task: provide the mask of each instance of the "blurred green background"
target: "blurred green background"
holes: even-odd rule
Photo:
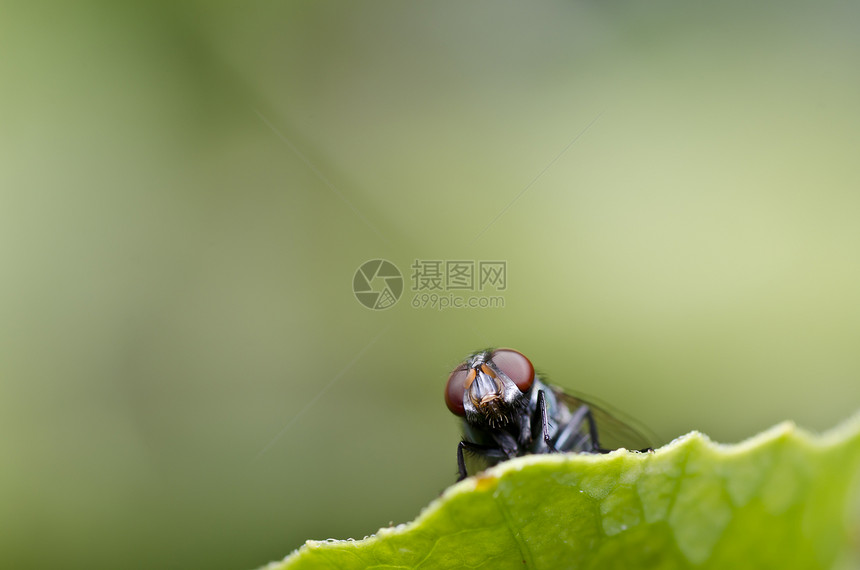
[[[386,525],[408,521],[455,479],[458,426],[441,399],[448,372],[470,351],[490,345],[516,346],[556,383],[594,395],[650,426],[665,441],[694,428],[731,443],[787,418],[816,431],[833,426],[860,408],[860,106],[860,4],[844,2],[738,2],[354,3],[304,0],[289,2],[3,3],[0,21],[0,348],[0,566],[7,568],[251,568],[284,556],[308,539],[363,537]],[[506,260],[508,282],[502,309],[414,309],[410,265],[416,260]],[[365,309],[351,293],[353,274],[364,261],[388,258],[403,271],[406,290],[397,305],[382,312]]]

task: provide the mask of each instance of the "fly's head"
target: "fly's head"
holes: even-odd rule
[[[469,424],[496,429],[513,422],[514,415],[524,404],[526,395],[534,381],[534,369],[530,361],[518,351],[503,348],[483,350],[472,355],[452,372],[447,383],[445,397],[449,410],[456,415],[464,417]]]

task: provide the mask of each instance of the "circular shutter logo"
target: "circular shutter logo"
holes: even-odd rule
[[[356,270],[353,280],[353,291],[357,300],[366,307],[373,310],[382,310],[387,309],[396,304],[403,292],[403,278],[398,268],[391,262],[381,259],[376,259],[365,262]]]

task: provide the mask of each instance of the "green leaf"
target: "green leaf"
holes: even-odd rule
[[[381,568],[463,568],[702,569],[757,568],[802,569],[831,568],[849,543],[845,527],[846,511],[860,465],[860,416],[823,436],[813,436],[787,422],[738,445],[718,445],[696,431],[648,454],[619,450],[606,455],[570,454],[530,456],[512,460],[451,487],[412,523],[380,530],[375,536],[359,541],[309,541],[283,561],[267,565],[266,570]]]

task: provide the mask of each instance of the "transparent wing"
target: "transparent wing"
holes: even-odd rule
[[[572,413],[581,406],[585,405],[589,408],[594,419],[597,432],[597,438],[602,449],[615,449],[623,447],[629,450],[642,450],[652,448],[656,445],[658,439],[655,434],[631,418],[614,410],[608,411],[608,406],[589,396],[582,394],[574,395],[556,386],[549,386],[557,398],[567,406]],[[588,426],[584,422],[583,427]]]

